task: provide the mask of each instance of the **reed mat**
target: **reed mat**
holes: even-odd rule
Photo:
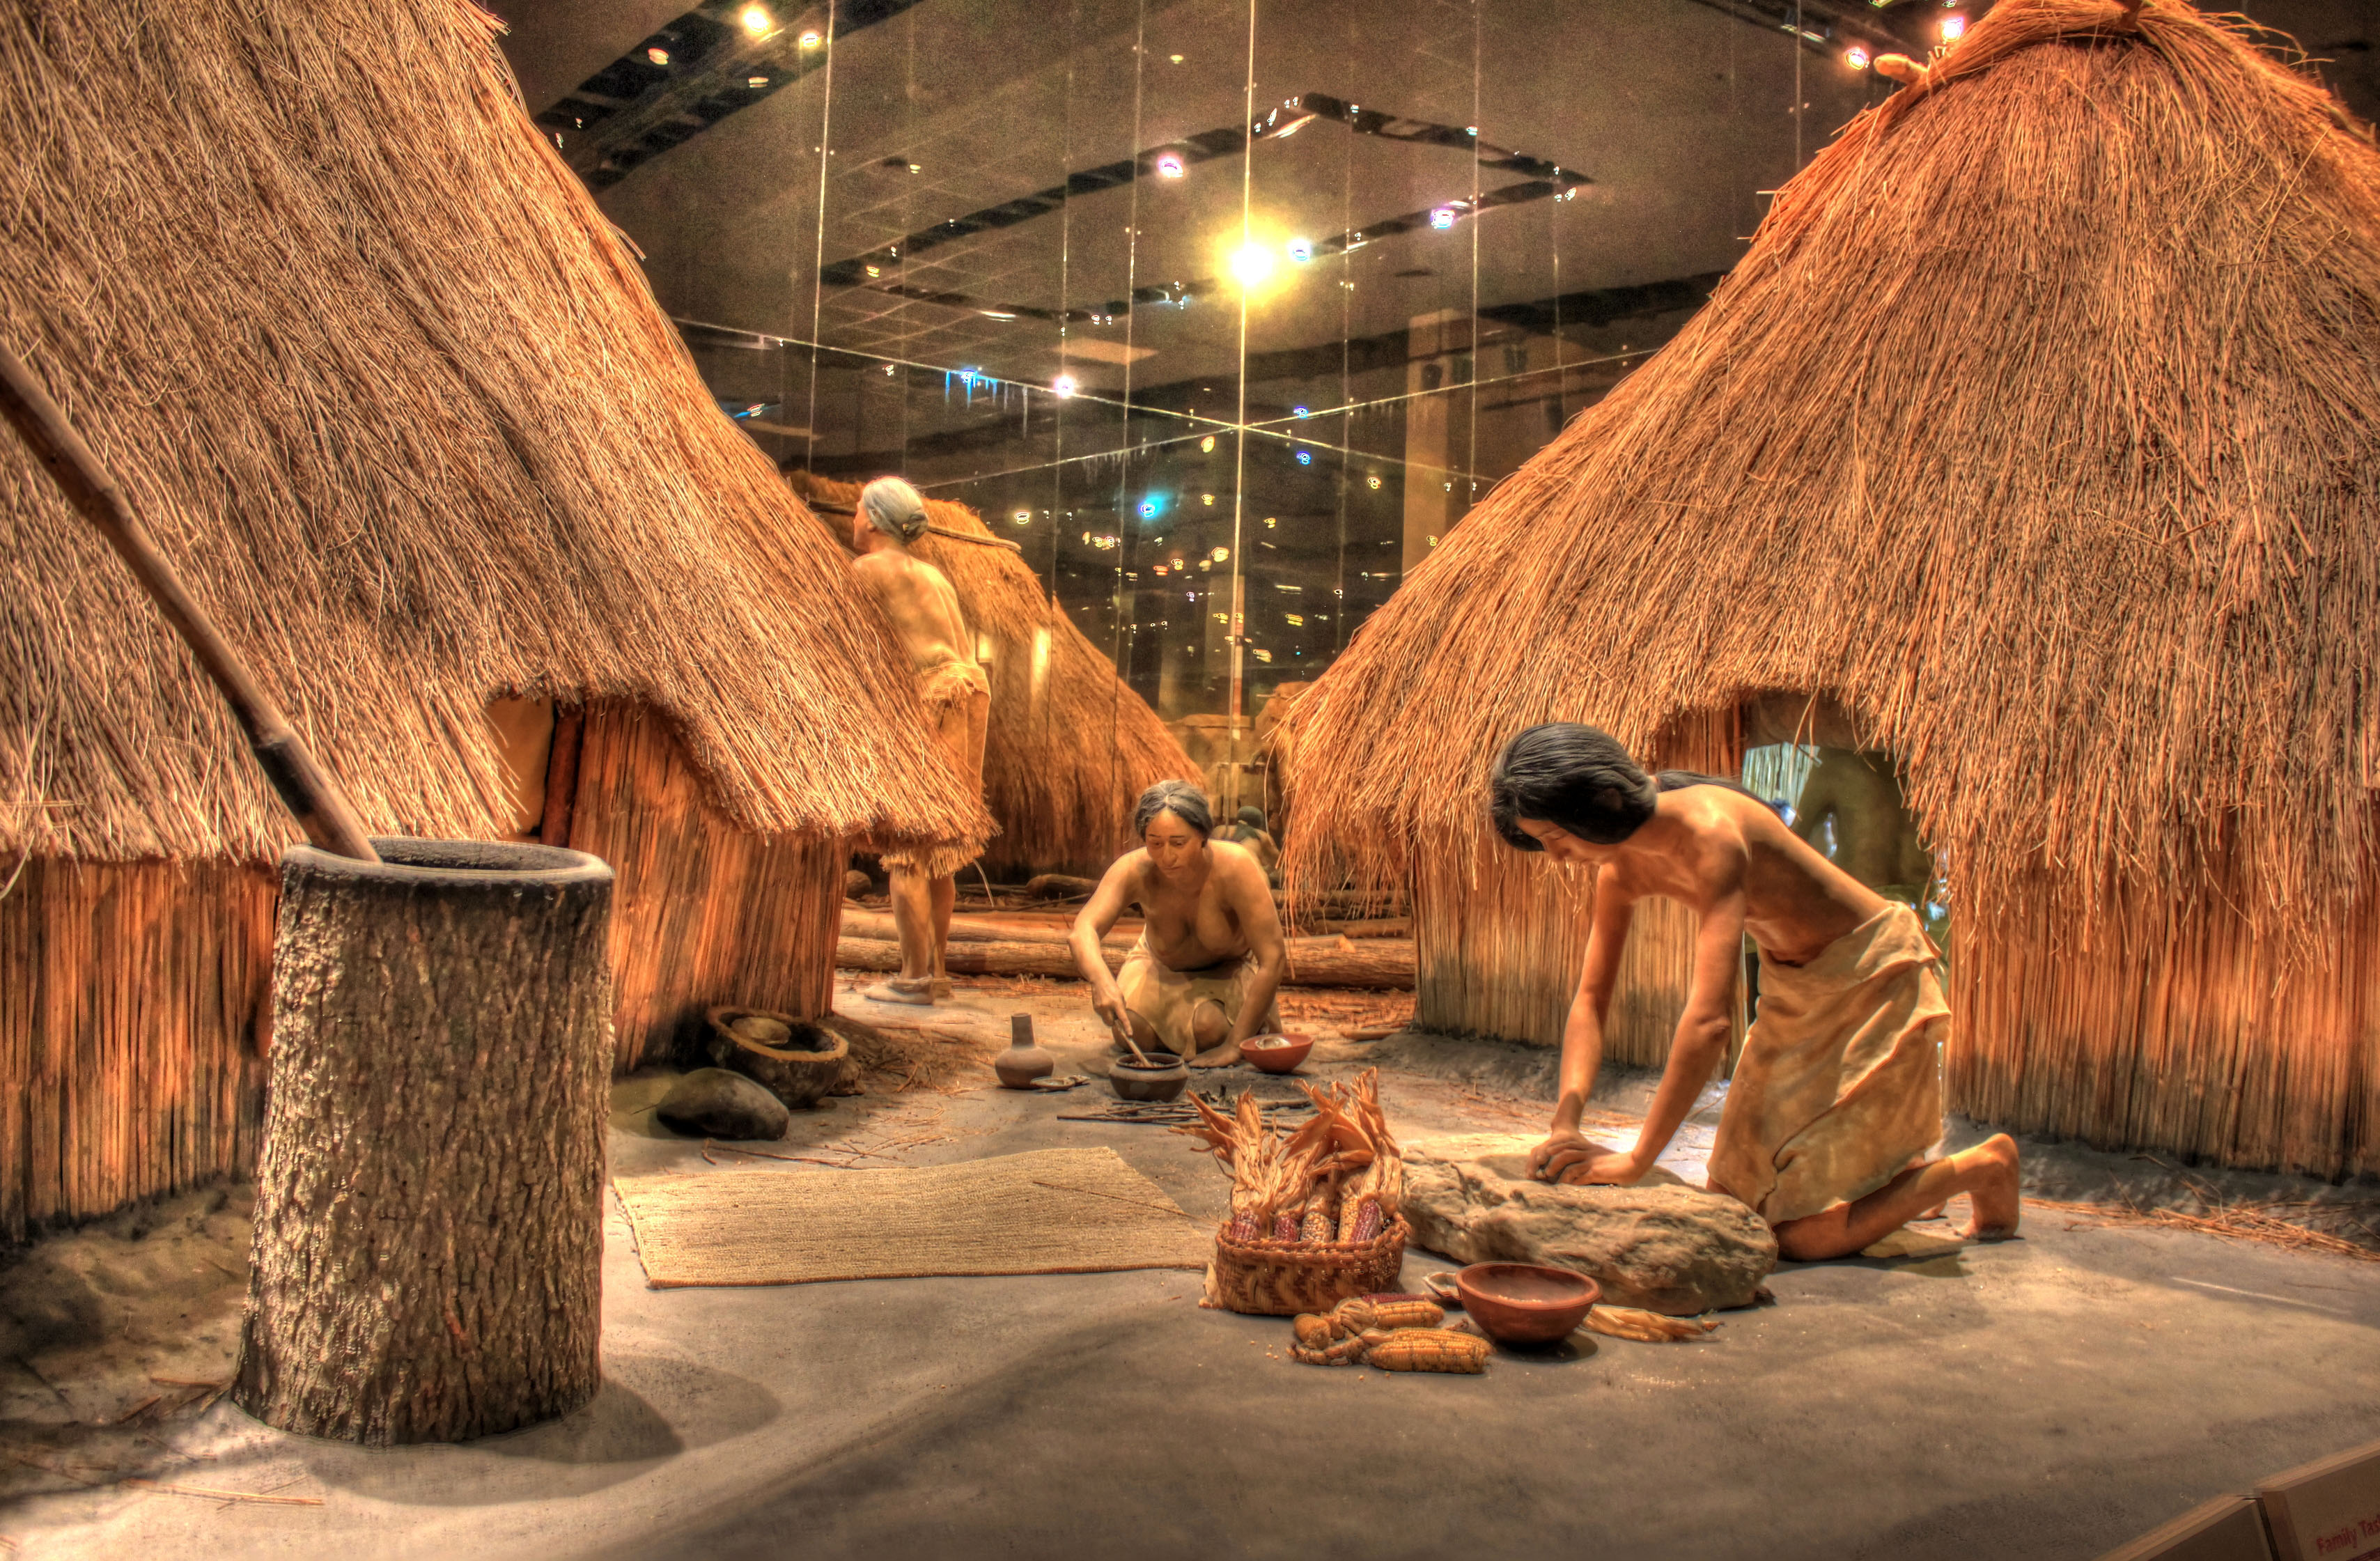
[[[794,1172],[757,1168],[614,1178],[651,1287],[790,1284],[866,1278],[1077,1273],[1150,1268],[1202,1268],[1212,1255],[1213,1233],[1107,1147],[1043,1151],[929,1168]]]

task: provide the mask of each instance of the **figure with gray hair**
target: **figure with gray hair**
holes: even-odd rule
[[[882,477],[865,486],[854,516],[851,537],[856,576],[877,602],[911,662],[929,730],[963,779],[980,792],[990,694],[988,678],[978,660],[954,590],[941,570],[908,551],[929,528],[926,502],[912,485],[896,477]],[[955,897],[955,874],[973,856],[956,849],[885,853],[881,859],[890,877],[892,909],[903,957],[900,972],[863,994],[876,1001],[927,1006],[950,995],[945,956]]]

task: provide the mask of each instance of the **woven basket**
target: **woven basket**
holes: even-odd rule
[[[1235,1241],[1225,1227],[1217,1231],[1215,1257],[1208,1272],[1203,1304],[1246,1314],[1281,1316],[1327,1311],[1347,1298],[1397,1290],[1409,1228],[1401,1215],[1370,1242],[1292,1243],[1269,1239]]]

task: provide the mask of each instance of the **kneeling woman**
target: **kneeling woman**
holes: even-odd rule
[[[1121,1041],[1127,1031],[1142,1048],[1169,1050],[1206,1067],[1236,1062],[1244,1041],[1276,1029],[1274,995],[1287,970],[1286,949],[1267,876],[1254,855],[1236,844],[1211,840],[1212,820],[1205,795],[1184,781],[1167,780],[1150,787],[1139,799],[1134,823],[1143,845],[1113,863],[1075,923],[1070,941],[1077,966],[1092,989],[1094,1007]],[[1102,941],[1125,908],[1136,902],[1144,911],[1144,932],[1118,974],[1111,978],[1102,954]]]
[[[1755,797],[1723,782],[1674,772],[1649,777],[1607,733],[1561,723],[1531,728],[1510,740],[1490,780],[1492,820],[1512,846],[1598,870],[1581,982],[1564,1031],[1559,1101],[1548,1139],[1532,1152],[1532,1166],[1549,1179],[1629,1185],[1651,1170],[1725,1054],[1742,938],[1749,933],[1761,955],[1761,1003],[1729,1091],[1709,1163],[1710,1185],[1752,1207],[1775,1229],[1782,1255],[1802,1262],[1852,1254],[1961,1191],[1973,1195],[1973,1237],[2013,1235],[2019,1217],[2016,1145],[2004,1135],[1939,1162],[1920,1159],[1940,1135],[1939,1047],[1949,1022],[1932,945],[1909,907],[1881,897],[1820,856]],[[1634,904],[1650,895],[1684,904],[1699,920],[1691,993],[1636,1144],[1624,1152],[1596,1146],[1580,1134]]]

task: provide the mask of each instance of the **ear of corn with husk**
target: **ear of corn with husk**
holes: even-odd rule
[[[1404,1182],[1402,1161],[1379,1104],[1378,1069],[1368,1069],[1354,1079],[1323,1087],[1301,1086],[1316,1108],[1314,1117],[1284,1140],[1269,1124],[1252,1091],[1244,1091],[1228,1117],[1195,1094],[1190,1096],[1199,1120],[1175,1130],[1203,1141],[1232,1177],[1231,1236],[1243,1243],[1264,1236],[1288,1243],[1372,1242],[1401,1209]]]

